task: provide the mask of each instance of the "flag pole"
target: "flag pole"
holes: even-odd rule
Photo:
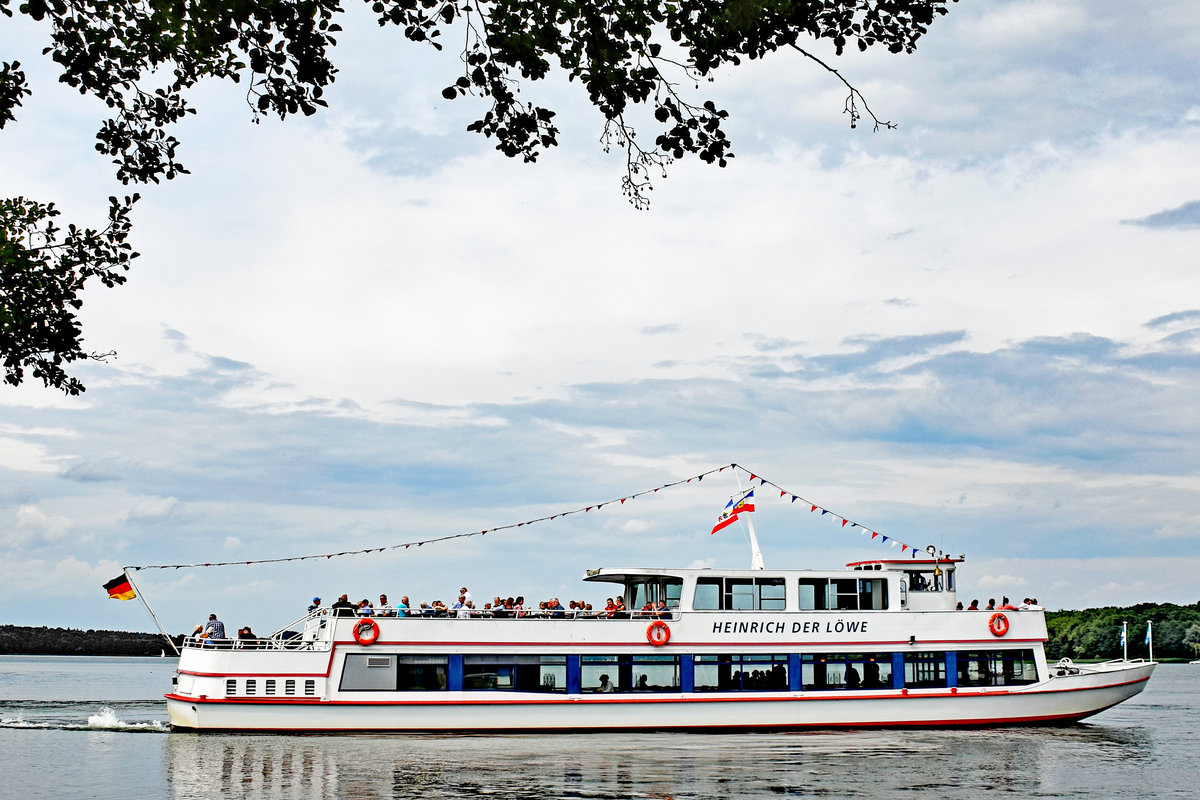
[[[125,576],[136,595],[142,602],[144,606],[156,624],[161,634],[162,634],[177,656],[182,655],[170,636],[165,630],[146,600],[142,592],[135,584],[133,580],[128,567],[124,567],[123,570]]]
[[[746,522],[750,547],[752,552],[751,565],[750,569],[757,570],[761,570],[765,569],[764,559],[757,539],[756,532],[754,527],[752,515],[747,515],[745,520]],[[739,487],[739,493],[745,498],[745,493],[741,486],[740,475],[735,471]],[[750,486],[750,491],[753,490],[752,480]],[[742,518],[738,514],[739,520]]]

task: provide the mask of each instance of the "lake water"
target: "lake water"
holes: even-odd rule
[[[818,732],[720,735],[695,734],[513,735],[471,736],[354,735],[336,736],[169,734],[161,695],[170,687],[173,658],[0,657],[0,798],[267,798],[510,798],[626,798],[829,797],[984,798],[1000,794],[1018,798],[1196,798],[1200,789],[1200,665],[1161,665],[1142,694],[1083,723],[1064,728],[1013,728],[978,731],[933,730]]]

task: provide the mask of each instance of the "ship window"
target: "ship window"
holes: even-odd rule
[[[398,688],[402,691],[443,691],[447,689],[448,676],[448,656],[397,656]]]
[[[468,691],[485,690],[501,690],[531,692],[566,692],[566,656],[511,655],[464,655],[463,689]]]
[[[737,691],[788,690],[787,655],[759,654],[723,654],[719,655],[695,655],[694,660],[694,688],[695,692],[718,691]]]
[[[1036,663],[1032,649],[1018,650],[980,651],[961,651],[957,653],[958,686],[997,686],[1030,684],[1038,681]]]
[[[668,608],[674,609],[678,607],[682,592],[682,579],[676,578],[665,578],[656,576],[639,581],[630,583],[627,589],[628,601],[628,608],[635,611],[642,608],[648,601],[656,606],[660,600],[666,600]]]
[[[693,609],[700,610],[742,611],[747,610],[783,610],[785,606],[785,595],[784,578],[734,578],[704,577],[698,579],[693,601]]]
[[[947,686],[946,669],[946,652],[919,652],[905,654],[905,686],[909,688],[941,688]]]
[[[672,655],[620,655],[604,656],[586,655],[581,657],[581,690],[586,693],[627,692],[679,692],[679,657]]]
[[[249,696],[250,695],[255,695],[257,690],[256,679],[247,679],[245,686],[245,694]]]
[[[871,689],[892,688],[892,668],[891,655],[886,653],[838,653],[834,654],[802,654],[801,683],[803,689],[808,691]]]
[[[306,679],[304,685],[304,694],[307,696],[311,696],[315,695],[315,680],[311,679]]]
[[[267,679],[265,682],[265,694],[269,696],[275,695],[276,691],[276,679]]]
[[[339,689],[343,691],[395,691],[397,684],[396,655],[389,655],[346,654]]]
[[[289,696],[293,696],[296,692],[296,687],[295,680],[291,679],[287,679],[285,682],[285,695]]]
[[[798,586],[799,609],[804,610],[838,610],[842,611],[865,610],[884,610],[888,609],[887,592],[887,580],[882,578],[861,579],[857,578],[800,578]]]
[[[232,696],[236,695],[236,679],[226,679],[226,696]]]

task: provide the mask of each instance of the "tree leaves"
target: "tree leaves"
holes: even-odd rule
[[[852,41],[860,51],[880,43],[893,53],[911,52],[935,16],[947,13],[944,0],[366,0],[381,26],[398,26],[406,39],[442,50],[442,33],[457,27],[462,74],[440,92],[447,101],[469,95],[486,104],[482,114],[466,128],[493,140],[499,152],[531,162],[559,141],[554,111],[521,96],[522,84],[545,79],[556,70],[582,87],[603,119],[602,147],[623,149],[627,166],[621,189],[638,209],[648,206],[653,176],[665,177],[668,164],[690,155],[724,168],[734,153],[723,127],[729,115],[710,101],[689,97],[682,87],[698,88],[720,67],[762,57],[783,47],[798,49],[848,86],[846,110],[854,127],[863,109],[881,127],[861,96],[838,72],[797,46],[801,38],[828,39],[839,54]],[[83,2],[79,0],[26,0],[16,10],[50,28],[46,53],[61,67],[60,81],[104,102],[113,112],[97,133],[96,150],[110,158],[122,183],[155,183],[187,173],[172,126],[194,112],[185,96],[203,77],[245,81],[250,116],[313,114],[327,105],[323,95],[338,73],[328,53],[336,44],[341,0],[239,0],[235,4],[182,0]],[[93,276],[110,286],[123,282],[132,255],[125,242],[133,196],[110,208],[109,227],[102,232],[74,229],[58,243],[54,207],[16,198],[4,201],[0,264],[4,277],[0,308],[0,350],[9,383],[20,383],[26,367],[48,384],[73,394],[84,389],[62,366],[86,357],[75,311],[84,283]],[[0,129],[12,121],[29,89],[18,62],[0,62]],[[660,127],[643,147],[633,120],[639,116]],[[13,16],[12,0],[0,0],[0,15]],[[639,105],[650,113],[632,114]]]
[[[46,385],[75,396],[86,389],[77,378],[68,376],[64,366],[80,359],[103,359],[109,355],[84,351],[81,327],[77,314],[84,303],[80,295],[86,283],[93,278],[109,288],[124,283],[131,261],[139,256],[127,241],[131,227],[129,214],[139,195],[109,198],[109,225],[102,230],[81,229],[69,224],[64,237],[55,220],[60,214],[53,204],[43,204],[20,197],[0,200],[0,347],[7,384],[20,385],[27,370]]]

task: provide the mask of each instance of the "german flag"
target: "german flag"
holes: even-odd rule
[[[108,591],[110,599],[127,600],[135,599],[136,595],[127,577],[123,574],[115,578],[104,584],[104,588]]]

